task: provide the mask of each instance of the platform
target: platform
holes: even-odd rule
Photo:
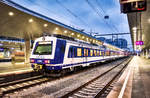
[[[133,58],[124,72],[119,79],[115,85],[112,90],[107,97],[108,98],[150,98],[150,59],[145,59],[141,57],[135,56]]]
[[[17,63],[13,64],[10,62],[0,62],[0,77],[9,75],[13,74],[17,74],[27,72],[32,71],[30,64],[21,63]]]

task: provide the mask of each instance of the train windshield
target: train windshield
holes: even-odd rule
[[[39,44],[36,46],[34,51],[33,54],[44,55],[51,55],[52,53],[52,44],[50,43],[46,43],[48,44]]]

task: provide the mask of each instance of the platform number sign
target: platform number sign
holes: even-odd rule
[[[142,41],[136,41],[136,43],[134,44],[139,45],[144,45],[144,42]]]
[[[120,0],[121,10],[122,13],[126,13],[137,12],[146,11],[147,5],[147,4],[146,0]]]

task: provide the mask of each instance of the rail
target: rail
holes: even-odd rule
[[[68,93],[62,96],[62,98],[70,98],[68,97],[72,98],[76,97],[78,98],[82,98],[80,97],[85,98],[99,98],[106,90],[117,77],[117,76],[121,75],[120,74],[125,68],[129,62],[130,62],[131,58],[127,60],[127,63],[126,61],[124,65],[124,61],[119,64],[118,64],[112,68],[101,74],[95,78],[87,82],[79,87]],[[108,83],[104,83],[104,82],[102,83],[102,80],[104,81],[103,78],[101,77],[105,77],[109,72],[110,74],[112,70],[116,68],[120,66],[118,65],[123,65],[123,67],[119,70],[120,71],[116,73],[118,74],[116,74],[110,79],[108,79],[110,80],[106,82]]]

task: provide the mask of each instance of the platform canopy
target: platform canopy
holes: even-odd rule
[[[84,41],[91,42],[95,43],[102,44],[102,42],[98,40],[94,37],[85,33],[85,32],[78,30],[70,26],[64,24],[55,20],[40,14],[23,7],[17,4],[11,0],[0,0],[0,36],[11,37],[19,38],[27,40],[29,39],[33,39],[39,37],[43,35],[43,31],[45,34],[45,32],[49,34],[58,34],[67,35],[71,37],[77,38]]]
[[[150,48],[150,0],[147,0],[147,10],[142,12],[138,12],[130,13],[127,14],[128,18],[129,25],[132,39],[132,43],[134,44],[134,48],[137,49],[141,49],[139,48],[143,49],[147,49]],[[143,41],[144,43],[144,45],[135,45],[136,41]]]

